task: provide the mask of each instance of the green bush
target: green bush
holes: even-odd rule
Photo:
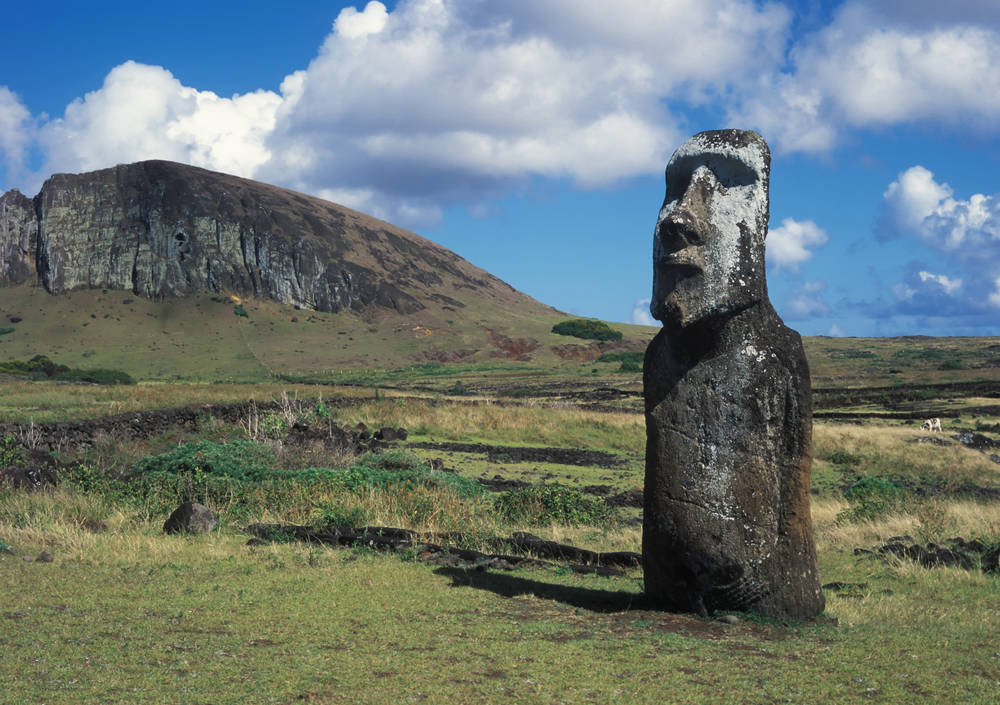
[[[827,459],[833,464],[843,466],[854,466],[860,463],[862,458],[860,455],[854,454],[839,449],[830,453]]]
[[[585,339],[604,341],[620,341],[623,337],[621,332],[614,330],[602,321],[594,319],[572,319],[555,324],[552,329],[553,333]]]
[[[883,477],[874,476],[862,478],[856,481],[844,492],[844,497],[852,504],[849,508],[840,512],[837,517],[837,522],[848,523],[873,519],[883,516],[897,509],[901,506],[905,496],[904,490],[891,480]]]
[[[0,468],[19,465],[27,460],[27,453],[25,449],[17,440],[14,436],[8,435],[0,439]]]
[[[204,441],[189,442],[180,445],[168,452],[140,460],[133,468],[135,475],[148,476],[163,473],[175,475],[188,475],[203,473],[218,477],[227,477],[240,482],[259,482],[285,473],[274,468],[276,459],[274,452],[269,446],[249,441],[238,440],[226,444]]]
[[[100,368],[91,370],[71,369],[56,375],[55,379],[63,381],[82,382],[111,385],[116,384],[130,385],[135,384],[135,380],[126,372],[120,370],[104,369]]]
[[[249,318],[248,314],[244,308],[243,304],[239,304],[234,307],[234,314],[241,317]]]
[[[44,355],[36,355],[27,361],[11,360],[0,364],[0,373],[4,373],[28,377],[35,380],[46,379],[53,379],[72,382],[86,382],[100,384],[135,384],[133,378],[123,371],[103,369],[85,370],[71,368],[54,362]]]
[[[601,499],[585,495],[578,490],[558,484],[541,484],[513,490],[500,495],[494,502],[498,513],[511,522],[535,525],[541,525],[557,523],[575,525],[597,525],[616,524],[619,520],[618,513]]]

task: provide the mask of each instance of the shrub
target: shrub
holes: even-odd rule
[[[838,522],[848,523],[873,519],[887,514],[899,508],[905,496],[904,490],[891,480],[883,477],[874,476],[861,478],[853,483],[844,493],[845,498],[851,503],[851,507],[840,512],[837,517]]]
[[[99,384],[135,384],[133,378],[123,371],[103,369],[87,370],[74,369],[54,362],[44,355],[36,355],[27,361],[11,360],[0,364],[0,373],[5,373],[28,377],[32,379],[53,379],[72,382],[87,382]]]
[[[98,369],[85,370],[77,369],[69,369],[55,376],[54,378],[62,381],[81,382],[85,382],[97,384],[119,384],[130,385],[135,384],[135,380],[126,372],[120,370],[106,369],[100,368]]]
[[[495,505],[499,514],[509,521],[537,525],[558,523],[576,525],[584,524],[593,525],[615,524],[619,521],[618,513],[601,499],[585,495],[578,490],[557,484],[542,484],[521,488],[504,493],[496,499]]]
[[[830,453],[828,457],[829,462],[835,465],[846,466],[855,466],[861,461],[862,456],[838,449]]]
[[[234,314],[241,317],[249,318],[248,314],[244,308],[243,304],[239,304],[234,307]]]
[[[598,357],[596,362],[604,363],[617,362],[625,363],[627,362],[636,364],[640,366],[643,364],[645,352],[641,351],[625,351],[617,352],[605,353]]]
[[[8,435],[0,439],[0,468],[20,465],[27,460],[27,454],[25,449],[14,436]]]
[[[552,329],[553,333],[585,339],[604,341],[620,341],[623,337],[621,332],[614,330],[602,321],[594,319],[572,319],[555,324]]]
[[[189,442],[180,445],[168,452],[140,460],[134,467],[135,475],[146,476],[162,473],[181,475],[204,473],[219,477],[226,477],[239,481],[259,481],[271,478],[282,471],[274,470],[275,452],[267,445],[247,441],[237,440],[227,444],[204,441]]]

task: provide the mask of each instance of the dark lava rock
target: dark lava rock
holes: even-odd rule
[[[934,543],[918,544],[909,536],[891,537],[886,543],[869,550],[860,548],[854,550],[855,555],[872,555],[884,557],[888,555],[910,560],[928,568],[949,566],[995,574],[1000,573],[1000,547],[988,545],[978,539],[966,540],[960,537],[948,539],[941,544]]]
[[[682,145],[666,165],[667,191],[654,236],[652,314],[664,324],[645,352],[644,380],[647,438],[643,541],[646,593],[663,607],[706,614],[714,610],[752,610],[777,619],[806,619],[821,613],[825,603],[818,576],[809,505],[812,411],[809,371],[799,335],[784,325],[767,298],[763,246],[767,230],[770,156],[766,143],[754,132],[723,130],[699,133]]]
[[[374,439],[387,442],[398,441],[405,441],[408,436],[408,431],[404,428],[383,427],[374,433]]]
[[[58,473],[56,469],[47,466],[31,465],[33,466],[10,467],[0,468],[0,487],[9,487],[17,489],[26,489],[35,490],[45,487],[57,485],[58,479]]]
[[[605,500],[608,505],[614,507],[623,507],[642,508],[644,503],[644,492],[640,488],[631,489],[610,497]]]
[[[501,492],[528,487],[531,483],[521,480],[504,478],[500,475],[496,475],[491,479],[481,478],[477,481],[494,491]]]
[[[964,432],[953,436],[953,438],[963,445],[970,448],[978,450],[985,450],[1000,447],[1000,443],[994,441],[982,434],[969,432]]]
[[[580,488],[581,493],[586,494],[594,495],[602,497],[607,497],[614,489],[609,485],[588,485]]]
[[[170,516],[163,525],[163,531],[168,534],[183,533],[205,533],[214,530],[217,524],[217,517],[211,509],[201,504],[188,501],[180,505]]]
[[[934,445],[943,446],[949,446],[953,444],[951,442],[944,439],[932,436],[923,436],[916,439],[911,442],[918,443],[929,443]]]

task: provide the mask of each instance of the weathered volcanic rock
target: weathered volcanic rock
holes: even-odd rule
[[[25,196],[15,189],[0,196],[0,283],[19,284],[36,280],[36,255],[38,231],[38,224],[32,200]]]
[[[823,611],[824,601],[817,573],[809,504],[811,457],[811,398],[808,367],[798,334],[784,326],[768,301],[763,260],[768,208],[769,150],[757,133],[728,130],[697,134],[676,152],[667,166],[667,192],[655,234],[652,312],[665,326],[647,348],[644,373],[647,437],[643,549],[646,592],[666,607],[702,612],[730,609],[751,610],[776,618],[809,618]]]
[[[162,530],[167,534],[184,533],[205,533],[213,531],[217,524],[217,517],[211,509],[199,503],[188,501],[179,505],[165,522]]]
[[[48,179],[33,201],[13,190],[0,200],[0,285],[39,280],[51,294],[82,288],[124,289],[155,299],[211,291],[259,296],[310,309],[333,312],[378,309],[409,313],[443,302],[460,307],[471,290],[501,306],[527,297],[451,252],[419,236],[336,204],[273,186],[171,162],[146,161],[83,174],[57,174]]]

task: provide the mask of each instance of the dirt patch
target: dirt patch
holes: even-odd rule
[[[537,340],[530,338],[522,338],[514,339],[488,328],[486,332],[491,343],[497,347],[489,353],[492,357],[522,361],[532,361],[531,353],[539,348],[541,344]]]
[[[633,352],[644,350],[647,343],[640,341],[609,342],[598,342],[587,344],[563,344],[550,346],[551,350],[559,357],[564,360],[573,360],[587,362],[595,360],[605,353],[620,352]]]

